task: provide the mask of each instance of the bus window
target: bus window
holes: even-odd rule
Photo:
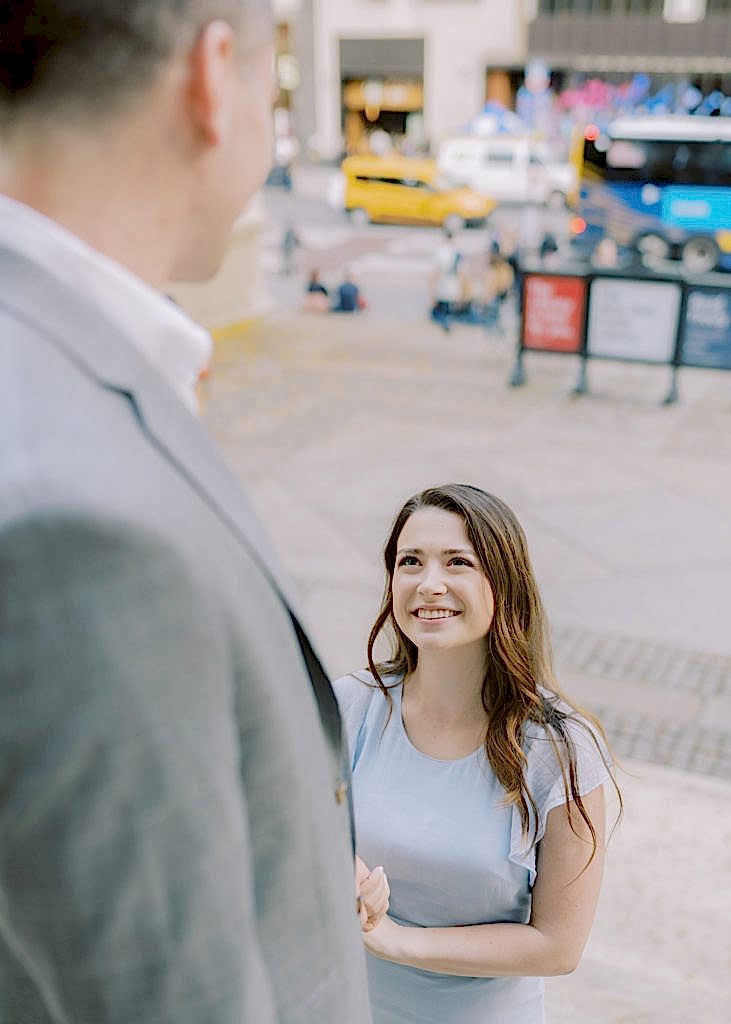
[[[606,156],[606,163],[608,170],[608,178],[612,180],[633,180],[646,177],[647,151],[644,145],[633,141],[617,140],[609,146]],[[638,175],[631,173],[636,171],[642,172]]]
[[[667,259],[678,258],[693,272],[716,269],[731,270],[731,133],[730,119],[697,117],[622,118],[603,129],[589,124],[584,135],[581,204],[578,211],[585,226],[575,237],[581,250],[589,253],[607,233],[628,250]]]
[[[657,184],[692,184],[728,187],[731,183],[731,142],[695,142],[658,140],[642,141],[617,139],[610,142],[604,152],[601,138],[595,142],[587,141],[584,150],[584,170],[588,177],[609,182],[651,182]]]

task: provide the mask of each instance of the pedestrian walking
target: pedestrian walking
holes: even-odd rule
[[[554,234],[550,231],[546,231],[543,236],[539,250],[539,257],[542,262],[551,265],[555,265],[559,251],[559,246]]]
[[[291,276],[295,269],[296,253],[301,244],[300,239],[293,225],[288,223],[282,237],[282,267],[283,271],[286,276]]]
[[[592,924],[601,882],[605,840],[604,786],[613,779],[600,725],[561,694],[551,671],[544,616],[521,527],[510,509],[498,498],[469,485],[447,485],[417,493],[399,511],[385,546],[386,591],[368,642],[368,671],[356,672],[335,683],[349,738],[359,852],[385,868],[391,887],[391,909],[365,940],[374,1024],[539,1024],[544,1021],[542,976],[568,973],[577,965]],[[377,664],[373,648],[386,628],[393,636],[390,658]]]
[[[463,296],[463,284],[461,276],[462,255],[458,252],[454,252],[450,264],[442,269],[438,270],[434,286],[433,301],[430,316],[448,334],[451,329],[451,325]]]
[[[500,241],[500,254],[504,259],[512,273],[512,283],[509,292],[514,294],[515,298],[516,313],[520,316],[522,304],[522,254],[519,244],[519,234],[513,230],[507,230]]]
[[[483,281],[483,298],[484,302],[482,323],[487,329],[496,328],[501,331],[501,315],[504,304],[514,284],[514,274],[510,265],[500,252],[499,246],[495,245],[487,255]]]
[[[355,876],[349,824],[349,783],[337,701],[299,617],[296,598],[247,499],[195,415],[194,387],[209,358],[210,338],[162,294],[167,281],[205,279],[221,264],[233,222],[265,179],[271,151],[272,19],[266,0],[26,0],[0,3],[0,730],[0,1018],[15,1024],[304,1024],[369,1024],[361,930],[375,925],[388,900],[384,875],[359,861]]]

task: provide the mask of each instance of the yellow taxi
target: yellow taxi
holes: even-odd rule
[[[478,225],[483,223],[496,206],[496,202],[468,187],[455,188],[441,178],[436,162],[401,157],[353,156],[345,159],[340,167],[344,176],[344,207],[355,223],[380,222],[395,222],[440,225],[452,232],[466,225]]]

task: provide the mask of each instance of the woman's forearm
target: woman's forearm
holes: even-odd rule
[[[383,959],[437,973],[469,977],[553,976],[570,973],[577,966],[590,932],[600,888],[604,860],[603,841],[604,797],[600,786],[584,797],[584,804],[591,816],[598,834],[597,848],[587,864],[589,841],[574,818],[570,820],[563,806],[549,811],[545,835],[537,853],[538,877],[532,891],[530,924],[503,923],[437,928],[405,927],[387,917],[363,940],[371,953]]]
[[[429,971],[457,976],[476,977],[547,976],[570,973],[577,965],[581,950],[568,948],[557,938],[542,932],[532,925],[508,923],[471,926],[435,928],[425,928],[394,926],[391,940],[385,949],[370,949],[374,954],[399,963]]]

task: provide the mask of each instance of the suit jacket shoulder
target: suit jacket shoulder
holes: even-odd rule
[[[14,870],[0,879],[0,894],[18,931],[0,950],[3,999],[18,1021],[93,1020],[97,1024],[222,1021],[240,1024],[368,1024],[364,959],[354,907],[347,804],[335,800],[340,770],[337,703],[315,654],[296,618],[296,602],[240,487],[198,422],[119,331],[83,299],[19,257],[0,251],[0,554],[21,586],[0,575],[0,647],[4,700],[20,733],[36,742],[40,756],[0,759],[0,858]],[[337,722],[327,744],[313,687],[316,681]],[[65,933],[77,955],[61,962],[51,954],[51,939]],[[238,913],[246,922],[247,944],[238,944],[227,924]],[[24,807],[23,830],[1,811]],[[28,973],[29,966],[53,962],[55,981],[45,972]],[[243,979],[259,977],[274,1003]],[[61,886],[66,900],[50,901],[53,887]],[[22,937],[27,944],[20,960],[12,954]],[[60,712],[49,728],[49,707]],[[83,862],[82,874],[65,872]],[[242,957],[241,970],[226,968]]]

